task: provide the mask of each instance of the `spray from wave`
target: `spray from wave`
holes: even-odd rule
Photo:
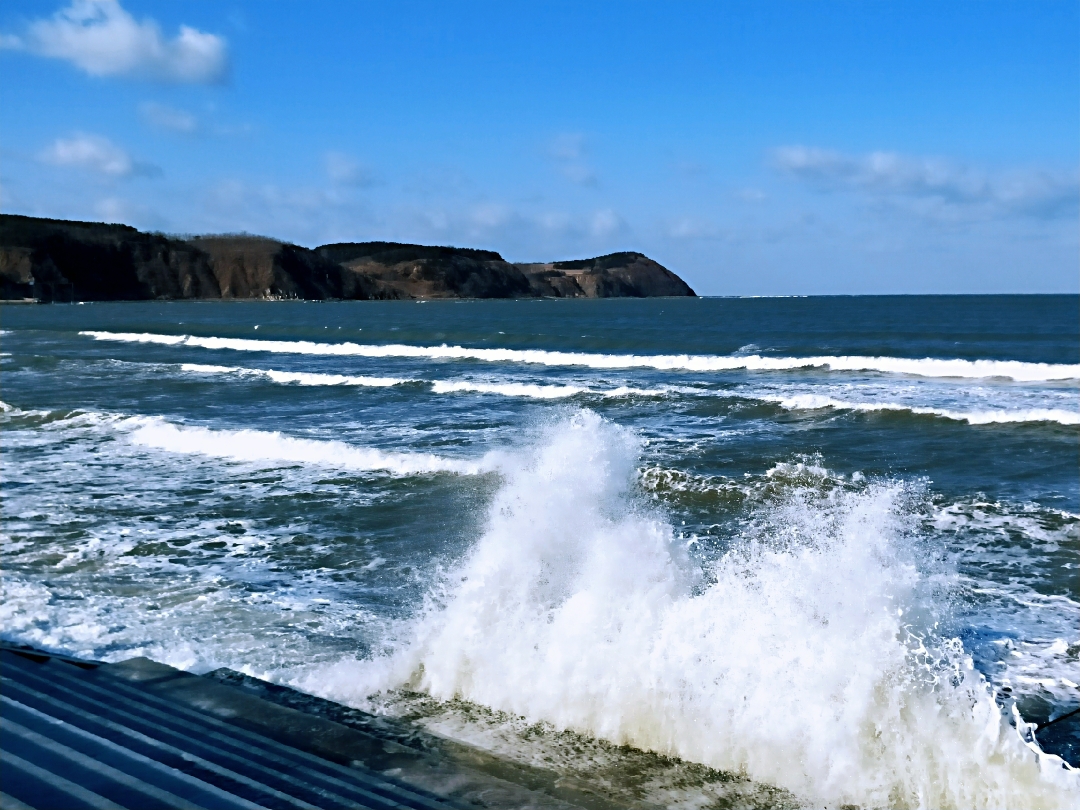
[[[1019,361],[843,356],[787,357],[688,355],[626,355],[450,346],[374,345],[301,341],[262,340],[145,333],[118,333],[99,331],[81,331],[80,335],[102,340],[246,351],[314,355],[406,358],[530,363],[548,366],[579,366],[601,369],[626,369],[639,368],[701,372],[740,370],[778,371],[805,368],[822,368],[834,371],[876,372],[947,378],[1004,378],[1026,382],[1080,379],[1080,365],[1037,363]]]
[[[633,485],[639,446],[635,436],[585,411],[554,427],[536,454],[506,472],[505,482],[490,508],[487,529],[471,551],[431,594],[427,608],[405,631],[396,653],[374,661],[343,663],[310,675],[302,687],[341,700],[361,701],[381,689],[416,688],[444,701],[458,697],[526,718],[749,776],[815,800],[873,806],[942,808],[1073,807],[1080,788],[1078,774],[1022,736],[1030,727],[1003,714],[960,643],[936,630],[945,607],[938,581],[921,569],[901,485],[881,484],[825,491],[797,487],[750,519],[740,540],[703,569],[689,560],[684,544],[662,518],[636,505]]]

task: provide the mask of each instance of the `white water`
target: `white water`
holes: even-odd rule
[[[620,355],[555,351],[471,348],[456,346],[367,345],[352,343],[324,343],[305,341],[260,340],[146,333],[119,333],[100,331],[82,331],[81,335],[103,340],[189,346],[211,349],[316,355],[471,360],[528,363],[550,366],[581,366],[600,369],[620,369],[641,368],[703,372],[742,370],[776,371],[803,368],[823,368],[834,371],[868,371],[929,377],[956,378],[1002,378],[1025,382],[1080,379],[1080,364],[1053,364],[1016,361],[842,356],[786,357],[692,355]]]
[[[397,653],[374,661],[344,663],[311,674],[300,686],[335,699],[359,702],[378,690],[410,687],[443,699],[459,697],[537,721],[691,760],[789,789],[808,800],[876,807],[969,808],[1076,807],[1080,796],[1078,773],[1025,742],[997,705],[958,641],[937,636],[934,621],[943,609],[940,575],[920,569],[900,486],[870,484],[861,489],[794,489],[786,500],[761,510],[738,544],[701,577],[667,522],[637,506],[632,489],[639,447],[635,436],[585,411],[553,427],[537,453],[506,469],[506,481],[491,506],[486,529],[467,556],[431,595],[425,612],[403,631]]]
[[[262,377],[280,384],[295,384],[307,386],[344,386],[389,387],[416,381],[408,379],[387,377],[357,376],[304,372],[295,372],[185,363],[181,365],[181,371],[202,374],[225,374],[246,377]]]
[[[448,458],[429,453],[413,452],[388,452],[338,441],[309,439],[288,436],[276,431],[211,429],[198,426],[176,425],[158,417],[129,417],[118,424],[119,428],[129,430],[130,440],[139,445],[172,452],[197,454],[237,461],[270,463],[319,464],[341,469],[389,473],[395,475],[415,475],[445,472],[469,475],[495,470],[496,462],[491,454],[477,461]]]
[[[584,386],[539,384],[515,382],[478,382],[466,380],[438,380],[432,381],[407,378],[360,376],[306,372],[296,372],[186,363],[181,365],[181,370],[188,373],[229,375],[241,377],[261,377],[280,384],[295,384],[307,386],[342,386],[387,387],[410,383],[430,384],[432,392],[437,394],[478,393],[549,400],[571,397],[584,394],[606,397],[647,396],[665,396],[669,391],[662,389],[642,389],[624,386],[610,389],[595,389]]]
[[[815,394],[802,394],[790,396],[780,396],[760,395],[759,399],[775,402],[788,410],[812,410],[830,408],[872,412],[885,410],[894,411],[904,411],[916,414],[931,415],[975,425],[983,424],[1037,422],[1055,422],[1065,425],[1080,425],[1080,412],[1054,408],[1007,409],[990,409],[971,411],[961,411],[941,408],[923,407],[887,402],[883,403],[851,402]]]
[[[20,410],[0,401],[0,412],[4,418],[21,417],[59,417],[48,423],[48,429],[81,428],[106,429],[124,436],[133,444],[173,453],[192,454],[233,461],[256,463],[274,467],[285,465],[318,465],[345,470],[382,473],[403,476],[445,473],[476,475],[499,469],[502,454],[492,451],[477,460],[456,459],[423,452],[390,452],[334,440],[311,439],[289,436],[278,431],[214,429],[193,425],[176,424],[158,416],[127,416],[122,414],[78,411],[65,415],[61,412]]]
[[[639,397],[664,397],[676,394],[725,398],[741,398],[775,403],[788,410],[812,410],[833,409],[866,412],[893,411],[932,416],[979,425],[1040,422],[1052,422],[1064,425],[1080,425],[1080,411],[1048,406],[1074,399],[1074,392],[1043,389],[1041,398],[1032,397],[1036,390],[1029,387],[998,386],[988,389],[967,387],[962,391],[973,395],[957,401],[955,387],[943,392],[921,387],[914,391],[910,385],[900,387],[903,394],[923,397],[943,394],[953,407],[892,401],[887,398],[898,383],[890,381],[883,383],[882,400],[855,401],[826,394],[806,392],[762,392],[752,388],[715,390],[702,387],[671,386],[644,388],[622,385],[604,388],[581,383],[555,384],[496,379],[479,381],[470,379],[433,380],[264,369],[245,367],[184,363],[179,366],[182,372],[203,375],[219,375],[237,378],[261,378],[278,384],[311,386],[389,387],[406,384],[428,385],[433,394],[471,393],[546,400],[584,396],[608,398]],[[173,371],[174,364],[135,364]],[[862,384],[857,394],[866,394],[867,385]],[[999,407],[1000,402],[1008,403],[1010,407]],[[850,390],[852,385],[844,385],[841,389]]]
[[[512,382],[500,383],[488,383],[468,381],[433,381],[431,390],[436,394],[461,392],[494,394],[505,396],[541,399],[554,399],[565,398],[584,394],[609,398],[636,396],[653,397],[664,396],[670,391],[663,389],[643,389],[624,386],[608,389],[595,389],[584,386],[566,385],[548,385]]]

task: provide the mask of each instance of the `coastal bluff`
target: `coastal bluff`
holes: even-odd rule
[[[694,296],[694,291],[674,273],[640,253],[624,252],[583,260],[542,263],[510,263],[494,251],[383,242],[337,243],[310,249],[274,239],[243,234],[179,237],[143,232],[126,225],[57,220],[0,213],[0,300],[49,303],[79,301],[227,299],[383,300],[469,298],[580,298]]]

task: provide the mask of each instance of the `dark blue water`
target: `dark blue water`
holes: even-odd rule
[[[1046,723],[1080,705],[1080,301],[1074,296],[561,301],[138,303],[4,308],[1,312],[3,634],[7,638],[99,659],[143,654],[200,672],[227,665],[362,705],[366,690],[459,698],[521,717],[735,771],[804,796],[918,807],[1033,797],[1052,807],[1056,790],[1015,769],[958,799],[929,764],[905,774],[896,762],[960,761],[971,754],[959,719],[955,739],[917,719],[919,700],[964,703],[949,690],[977,690],[1011,731],[1077,763],[1080,731],[1075,717],[1037,730],[1014,729],[1013,704],[1027,722]],[[759,732],[778,700],[735,693],[752,649],[759,681],[795,700],[781,721],[795,732]],[[679,723],[684,715],[713,725],[707,742]],[[871,727],[893,739],[872,755],[863,736]],[[775,773],[763,751],[806,764]],[[857,778],[821,777],[855,756]],[[560,687],[542,691],[516,662]],[[549,635],[572,611],[574,632]],[[685,646],[700,647],[692,664],[679,658]],[[819,750],[838,752],[828,763],[811,763]]]

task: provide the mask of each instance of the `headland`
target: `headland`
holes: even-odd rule
[[[694,291],[676,274],[639,252],[619,252],[589,259],[540,263],[508,263],[497,251],[383,242],[355,242],[328,244],[311,249],[271,238],[242,234],[178,237],[140,231],[125,225],[48,219],[4,214],[0,216],[0,300],[35,302],[222,299],[386,300],[476,298],[584,298],[694,296]]]

